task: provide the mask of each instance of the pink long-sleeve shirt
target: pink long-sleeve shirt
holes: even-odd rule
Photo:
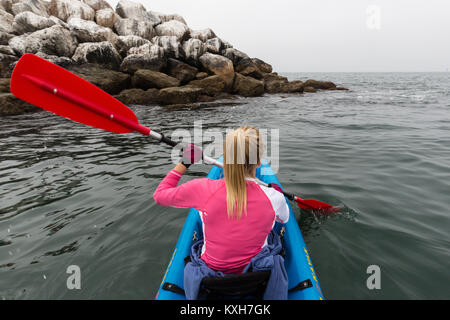
[[[192,180],[177,187],[181,174],[175,170],[171,170],[158,186],[153,196],[157,203],[164,206],[188,208],[194,208],[198,210],[203,224],[204,243],[201,258],[213,270],[228,273],[241,273],[245,267],[260,251],[267,243],[267,238],[276,221],[286,223],[289,218],[289,208],[283,195],[275,189],[258,185],[254,180],[248,178],[246,183],[247,191],[247,213],[239,220],[228,218],[227,209],[225,179],[215,180],[205,178]]]

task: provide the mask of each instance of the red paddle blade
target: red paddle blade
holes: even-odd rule
[[[20,99],[46,110],[61,116],[90,126],[117,133],[127,133],[133,131],[129,125],[138,123],[136,116],[129,108],[99,88],[65,69],[35,55],[25,53],[17,63],[12,74],[10,87],[13,94]],[[120,118],[124,123],[119,123],[112,118]]]
[[[333,206],[324,202],[312,199],[301,199],[297,198],[296,201],[299,208],[306,210],[325,213],[331,213],[339,211],[340,208],[336,207]]]

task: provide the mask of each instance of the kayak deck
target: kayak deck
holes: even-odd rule
[[[287,224],[284,225],[285,228],[283,240],[283,245],[285,252],[285,267],[288,275],[289,289],[290,289],[309,279],[313,285],[306,289],[293,291],[288,293],[288,300],[323,300],[324,298],[313,266],[310,257],[290,203],[288,202],[290,213],[290,218]],[[194,209],[190,209],[189,213],[159,288],[156,298],[158,300],[185,300],[185,295],[173,292],[163,289],[164,282],[174,284],[180,288],[184,288],[183,282],[184,274],[185,258],[190,255],[190,252],[194,237],[200,239],[203,237],[202,230],[202,223],[200,219],[198,211]],[[267,183],[276,183],[281,186],[279,181],[268,164],[264,163],[257,171],[257,178]],[[208,178],[213,179],[219,179],[223,178],[223,172],[221,168],[214,166],[208,174]],[[283,226],[283,225],[277,222],[274,228],[278,234]]]

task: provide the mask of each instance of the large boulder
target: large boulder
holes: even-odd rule
[[[265,73],[267,74],[263,74],[263,75],[265,90],[268,93],[280,93],[287,92],[285,88],[288,82],[288,80],[286,77],[280,76],[276,73]]]
[[[94,64],[85,64],[80,66],[76,66],[69,67],[69,70],[84,79],[97,86],[106,92],[110,94],[117,94],[123,90],[129,88],[131,81],[130,75],[124,73],[111,70],[103,68],[101,66]]]
[[[262,73],[272,73],[273,70],[271,65],[267,63],[262,60],[257,58],[253,58],[252,60],[253,62],[258,68]]]
[[[120,71],[132,74],[136,72],[137,70],[142,69],[147,69],[155,71],[160,71],[165,67],[167,63],[167,59],[163,57],[153,56],[150,54],[131,54],[124,58],[120,67]]]
[[[127,89],[122,91],[117,95],[114,96],[114,98],[127,105],[147,105],[156,104],[158,101],[158,96],[159,90],[153,88],[146,90],[135,88]]]
[[[4,32],[0,31],[0,45],[7,45],[10,39],[14,37],[14,36],[15,35]]]
[[[20,56],[26,53],[35,53],[40,51],[46,54],[60,56],[71,57],[77,47],[78,43],[74,35],[71,34],[70,31],[59,25],[54,25],[48,28],[36,31],[32,33],[14,37],[9,40],[10,47]]]
[[[167,68],[166,72],[171,76],[178,79],[179,80],[181,84],[185,84],[195,79],[198,72],[198,69],[187,64],[181,61],[175,59],[169,58],[167,62]]]
[[[93,43],[91,42],[81,43],[77,48],[72,58],[76,62],[79,64],[90,63],[94,63],[105,67],[111,69],[119,69],[121,62],[121,57],[115,48],[111,43],[107,41],[97,42]]]
[[[320,81],[314,80],[308,79],[310,80],[305,81],[304,86],[307,87],[312,87],[316,89],[329,90],[331,90],[336,89],[336,85],[332,82],[328,81]]]
[[[227,90],[227,82],[225,78],[223,76],[219,75],[215,75],[199,80],[194,80],[190,82],[189,81],[189,85],[196,87],[203,88],[206,94],[209,95],[214,96],[218,94]]]
[[[0,93],[9,93],[10,91],[10,78],[0,78]]]
[[[45,2],[41,0],[24,0],[20,1],[12,1],[14,2],[11,7],[11,10],[14,15],[17,15],[22,12],[32,12],[40,16],[45,17],[49,17],[48,13],[47,6]]]
[[[15,63],[18,59],[16,56],[2,53],[0,53],[0,77],[10,77],[13,69],[13,63]]]
[[[71,18],[78,18],[86,20],[94,20],[95,16],[95,10],[85,3],[80,1],[68,0],[51,0],[48,9],[49,13],[54,16],[66,22]]]
[[[210,29],[208,27],[207,29],[199,30],[191,30],[190,33],[191,38],[202,40],[200,41],[205,42],[208,40],[216,37],[215,33]]]
[[[118,36],[117,41],[115,45],[119,53],[122,57],[125,57],[130,49],[135,47],[139,47],[145,44],[149,44],[151,42],[150,41],[141,37],[133,35],[130,35],[126,36]]]
[[[232,61],[234,65],[237,65],[240,61],[241,60],[245,58],[249,58],[248,55],[243,52],[233,48],[227,48],[222,51],[222,55],[226,57]]]
[[[230,74],[234,73],[234,70],[232,61],[225,57],[219,55],[208,53],[204,53],[199,59],[200,62],[205,69],[210,73],[218,75]]]
[[[160,72],[144,69],[140,69],[135,72],[132,78],[133,87],[138,88],[145,89],[154,88],[161,89],[169,87],[176,87],[180,85],[180,81],[177,79]]]
[[[93,21],[89,21],[78,18],[71,18],[67,23],[71,31],[76,37],[79,42],[99,42],[108,41],[115,45],[117,41],[118,36],[109,28],[100,26]]]
[[[56,24],[54,20],[38,15],[30,11],[26,11],[20,13],[15,16],[12,26],[13,32],[17,34],[21,34],[25,33],[32,32],[50,27]]]
[[[100,26],[101,26],[113,29],[116,22],[120,20],[121,19],[112,9],[104,8],[106,9],[101,9],[96,11],[95,18],[96,23]]]
[[[176,37],[178,41],[182,41],[186,39],[189,35],[189,29],[186,24],[183,23],[176,20],[172,20],[163,23],[155,27],[156,33],[159,36],[174,36]]]
[[[160,18],[152,12],[148,12],[142,4],[133,1],[125,0],[120,0],[116,6],[116,10],[117,14],[123,18],[129,18],[149,22],[153,27],[161,23]]]
[[[37,52],[36,55],[53,63],[62,67],[66,68],[71,66],[74,65],[74,61],[70,58],[66,57],[61,57],[54,55],[50,55],[43,52]]]
[[[26,102],[16,97],[10,93],[0,94],[0,116],[6,116],[17,115],[25,113],[40,111],[41,109]]]
[[[217,37],[216,37],[206,41],[205,44],[207,48],[208,52],[215,54],[220,54],[224,47],[224,45],[221,39]]]
[[[245,97],[251,97],[260,96],[264,94],[264,84],[263,82],[250,77],[247,77],[238,73],[236,73],[234,82],[233,87],[233,93],[235,93]]]
[[[207,50],[206,46],[201,40],[197,39],[190,39],[184,42],[183,43],[183,49],[185,56],[186,61],[191,64],[198,65],[199,65],[198,61],[201,55],[202,56]]]
[[[128,51],[128,55],[137,54],[146,54],[156,58],[164,58],[165,54],[164,49],[157,44],[156,43],[154,44],[150,42],[138,47],[134,47],[132,48]]]
[[[285,92],[290,93],[303,93],[304,89],[304,84],[302,81],[298,80],[294,81],[293,81],[286,83],[285,88]]]
[[[158,102],[163,105],[181,104],[186,103],[191,103],[196,102],[201,95],[203,95],[204,91],[202,88],[195,87],[191,86],[184,86],[180,87],[172,87],[159,90],[158,98]]]
[[[110,4],[107,1],[103,0],[80,0],[85,3],[95,10],[96,11],[105,9],[109,9],[112,10],[112,8]]]
[[[165,56],[178,59],[184,57],[184,52],[181,44],[176,36],[157,36],[152,39],[152,42],[163,48]]]
[[[248,58],[243,58],[236,64],[235,68],[236,72],[238,72],[246,76],[250,76],[257,79],[261,79],[263,78],[263,74],[262,73],[258,67],[253,61],[252,59]]]
[[[154,14],[160,18],[161,22],[162,23],[167,22],[173,20],[175,20],[187,25],[187,24],[184,18],[178,14],[165,14],[153,12]]]
[[[125,36],[130,35],[134,35],[150,40],[156,35],[151,22],[135,19],[129,18],[125,18],[116,21],[114,25],[114,29],[115,29],[118,35]]]
[[[15,54],[15,53],[9,46],[5,45],[0,45],[0,53],[8,55],[12,55],[13,57]]]
[[[13,30],[12,25],[14,20],[14,16],[11,14],[1,9],[0,10],[0,32],[11,33],[13,33]]]

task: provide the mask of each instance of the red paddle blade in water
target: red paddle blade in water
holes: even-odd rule
[[[303,199],[297,198],[296,201],[299,208],[306,210],[324,213],[332,213],[337,212],[341,209],[339,207],[335,207],[331,205],[324,202],[312,199]]]
[[[11,92],[17,97],[34,105],[66,118],[91,126],[116,133],[127,133],[133,131],[132,126],[138,125],[138,121],[134,113],[126,106],[99,88],[65,69],[35,55],[25,53],[17,63],[13,71],[11,79]]]

